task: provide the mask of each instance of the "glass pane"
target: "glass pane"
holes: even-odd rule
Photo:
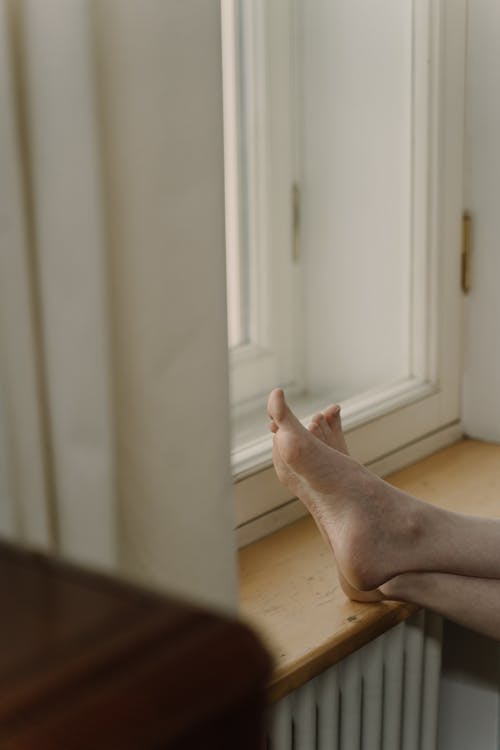
[[[374,4],[360,0],[319,0],[299,4],[299,35],[302,47],[302,194],[303,238],[305,273],[306,334],[305,339],[309,389],[314,392],[330,391],[339,401],[410,376],[410,267],[412,247],[412,161],[413,145],[412,106],[413,77],[412,62],[412,2],[408,0],[380,0]]]

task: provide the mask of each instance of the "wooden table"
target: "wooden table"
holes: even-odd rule
[[[142,590],[136,587],[0,543],[0,750],[178,750],[191,748],[211,750],[262,748],[264,694],[270,671],[269,657],[251,631],[237,621]]]

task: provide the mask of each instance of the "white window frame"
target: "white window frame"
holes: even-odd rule
[[[291,57],[290,16],[288,0],[270,3],[265,0],[221,0],[224,104],[226,208],[226,243],[234,253],[247,245],[250,263],[247,269],[249,292],[248,341],[230,351],[231,383],[231,400],[234,415],[244,417],[262,405],[270,388],[278,382],[295,392],[300,389],[299,354],[296,343],[297,305],[299,276],[293,254],[292,224],[294,169],[293,133],[289,126],[291,119]],[[242,95],[240,84],[243,66],[248,85]],[[245,132],[246,158],[242,156],[241,141]],[[245,37],[241,38],[241,24],[245,25]],[[273,45],[268,44],[269,34],[273,39]]]
[[[413,174],[412,237],[412,291],[411,372],[409,378],[354,398],[342,404],[343,421],[352,455],[382,475],[460,438],[462,431],[460,420],[461,360],[461,327],[460,256],[463,171],[463,125],[466,7],[465,0],[413,0],[414,33],[413,116],[414,147],[412,157]],[[304,510],[276,480],[271,464],[271,435],[262,435],[268,424],[262,410],[253,420],[247,418],[246,442],[242,439],[233,453],[233,473],[235,477],[236,519],[240,544],[246,543],[302,515]],[[329,402],[306,397],[297,400],[297,408],[306,425],[314,412]]]

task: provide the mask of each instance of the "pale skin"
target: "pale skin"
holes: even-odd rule
[[[415,603],[433,610],[452,620],[483,634],[500,640],[500,521],[453,513],[419,500],[383,481],[349,456],[340,421],[340,408],[335,405],[315,415],[308,430],[297,419],[286,403],[283,391],[275,388],[270,394],[268,404],[271,430],[274,434],[273,461],[278,477],[306,506],[311,513],[323,537],[335,555],[340,582],[347,596],[360,601],[397,600]]]

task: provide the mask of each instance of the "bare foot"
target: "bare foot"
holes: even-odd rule
[[[277,389],[269,396],[268,409],[275,433],[274,454],[278,476],[305,503],[335,552],[339,568],[349,586],[360,592],[372,591],[394,576],[409,569],[409,551],[421,536],[420,519],[420,508],[423,504],[387,484],[352,459],[304,428],[287,406],[282,389]],[[319,431],[325,427],[320,424]]]
[[[310,510],[322,537],[335,558],[335,553],[330,539],[318,516],[312,512],[315,502],[314,493],[308,486],[306,481],[292,470],[283,460],[280,454],[277,440],[273,445],[273,461],[278,478],[292,491],[294,495],[301,498],[304,503]],[[339,405],[335,403],[322,412],[318,412],[312,417],[309,429],[316,437],[324,443],[348,455],[347,444],[342,430]],[[351,599],[364,602],[382,601],[383,596],[379,590],[367,591],[360,591],[352,586],[346,579],[337,562],[337,573],[340,585],[346,596]],[[278,425],[271,419],[270,430],[275,433],[278,431]]]
[[[340,405],[334,404],[323,411],[315,414],[312,418],[308,429],[320,440],[327,445],[349,456],[348,448],[342,428],[340,412]],[[360,591],[352,586],[344,576],[340,567],[337,561],[337,573],[340,585],[346,596],[351,599],[362,602],[374,602],[383,600],[384,596],[380,590],[376,589],[369,591]],[[327,534],[323,527],[319,525],[319,529],[325,541],[330,547],[335,558],[335,553]],[[298,475],[296,475],[296,482],[298,479]]]
[[[341,424],[340,407],[337,403],[330,406],[325,410],[316,414],[312,418],[309,429],[314,435],[324,443],[335,449],[348,455],[348,450]]]

